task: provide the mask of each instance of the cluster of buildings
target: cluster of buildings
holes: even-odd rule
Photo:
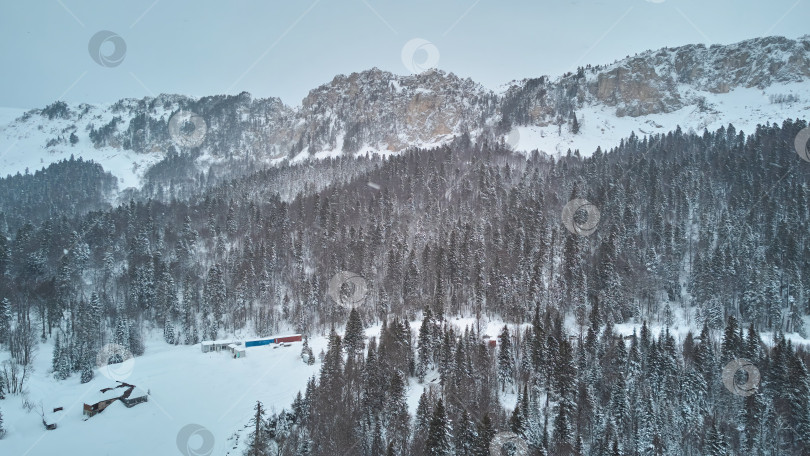
[[[115,386],[101,389],[92,396],[91,399],[83,404],[83,414],[89,418],[104,411],[108,406],[116,401],[119,401],[129,408],[141,403],[148,401],[148,392],[134,385],[123,382],[118,382],[119,384]],[[53,430],[57,428],[57,423],[61,419],[65,412],[63,407],[54,407],[52,411],[42,412],[42,421],[46,430]]]
[[[201,344],[201,349],[203,353],[228,351],[234,359],[243,358],[246,356],[246,348],[251,347],[255,347],[267,345],[273,345],[273,349],[279,346],[289,346],[291,342],[303,341],[303,336],[299,334],[285,336],[247,340],[245,342],[227,339],[212,341],[203,341]]]

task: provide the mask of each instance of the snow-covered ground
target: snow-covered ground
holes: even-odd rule
[[[129,408],[117,401],[102,413],[86,420],[82,413],[84,401],[94,396],[100,389],[117,385],[99,369],[91,382],[81,385],[77,373],[63,381],[55,381],[50,372],[52,345],[46,344],[40,346],[28,387],[28,399],[36,406],[29,414],[24,409],[20,395],[9,395],[0,404],[8,434],[0,443],[0,454],[23,456],[70,454],[132,456],[176,454],[178,432],[186,425],[198,424],[210,431],[214,438],[213,455],[241,454],[243,442],[250,430],[244,429],[251,416],[256,400],[262,401],[268,410],[288,409],[297,392],[304,389],[308,378],[317,373],[320,363],[308,367],[300,358],[301,342],[274,349],[270,346],[247,348],[247,358],[233,359],[228,353],[202,353],[200,346],[172,346],[157,340],[148,342],[146,354],[134,359],[130,370],[124,366],[118,371],[119,379],[150,391],[148,402]],[[56,430],[45,431],[40,418],[40,403],[46,411],[58,407],[65,407]],[[327,343],[323,337],[312,340],[313,351],[317,354]],[[202,437],[198,435],[192,438],[201,439],[190,443],[190,448],[199,448]]]
[[[683,95],[689,99],[704,97],[706,109],[702,111],[693,105],[673,112],[635,117],[616,117],[614,108],[603,106],[592,106],[576,111],[581,131],[574,135],[566,124],[561,129],[554,125],[544,126],[517,126],[505,139],[517,151],[530,152],[535,149],[556,156],[565,155],[569,149],[573,151],[578,149],[582,156],[591,156],[598,146],[605,152],[616,146],[632,132],[641,137],[673,131],[679,125],[684,133],[692,131],[700,135],[706,129],[713,131],[731,124],[739,131],[749,134],[754,132],[757,125],[775,122],[781,124],[785,119],[805,118],[810,117],[810,85],[803,83],[773,85],[764,90],[755,88],[737,88],[725,94],[715,94],[682,88]],[[800,101],[792,103],[771,103],[770,95],[796,95]]]
[[[246,426],[251,418],[256,399],[262,401],[268,411],[276,412],[289,407],[297,393],[304,390],[308,379],[319,372],[320,361],[309,367],[300,358],[302,343],[294,343],[289,347],[266,346],[246,348],[247,358],[234,359],[227,353],[202,353],[199,344],[191,346],[171,346],[159,339],[159,334],[153,333],[145,354],[114,369],[115,377],[150,392],[148,402],[129,408],[117,401],[102,413],[88,419],[83,416],[83,403],[96,395],[100,389],[117,385],[113,380],[105,376],[106,369],[96,369],[94,380],[82,385],[77,374],[63,381],[56,381],[50,372],[53,346],[49,343],[40,345],[34,363],[34,370],[27,385],[27,399],[35,407],[26,412],[21,395],[9,395],[0,404],[8,434],[0,443],[0,454],[27,456],[82,453],[89,456],[100,455],[132,456],[174,454],[179,432],[191,423],[203,427],[214,439],[213,455],[242,455],[250,430]],[[407,402],[411,417],[415,415],[419,398],[426,387],[439,387],[438,372],[431,371],[422,385],[411,377],[407,389]],[[64,406],[55,430],[45,431],[40,416],[40,405],[45,411]],[[676,307],[673,331],[680,342],[692,327],[686,323],[683,313]],[[483,319],[481,323],[481,333],[497,339],[504,325],[503,321]],[[469,317],[452,317],[447,321],[461,333],[465,327],[476,327],[476,319]],[[316,356],[327,347],[327,336],[321,335],[310,338],[309,342]],[[500,402],[508,411],[514,407],[516,396],[514,390],[500,394]],[[628,323],[614,326],[616,333],[628,335],[641,326]],[[365,330],[366,337],[379,337],[381,326],[377,324]],[[204,437],[197,433],[188,444],[190,448],[199,448]],[[795,334],[788,334],[793,343],[810,345],[810,341]],[[413,338],[419,333],[420,320],[410,322]],[[651,333],[657,337],[662,326],[654,321],[650,325]],[[572,320],[565,321],[569,334],[579,333]],[[511,332],[525,329],[529,323],[508,326]],[[762,334],[763,342],[770,343],[772,335]]]
[[[0,177],[5,177],[10,174],[24,173],[27,168],[31,173],[63,159],[68,159],[72,156],[94,161],[118,178],[118,189],[123,190],[130,187],[140,187],[142,177],[145,171],[163,158],[163,153],[142,153],[111,147],[94,148],[87,131],[79,127],[75,132],[80,142],[71,146],[68,141],[50,147],[46,147],[49,140],[58,136],[68,138],[74,122],[62,119],[44,120],[38,115],[24,123],[20,118],[26,110],[11,108],[0,108]],[[100,107],[93,110],[100,117],[94,118],[95,125],[99,126],[113,118],[107,109]]]
[[[96,396],[100,389],[118,385],[115,381],[105,376],[106,369],[97,369],[93,381],[81,385],[78,373],[63,381],[56,381],[51,373],[52,343],[41,344],[36,355],[33,372],[27,385],[27,399],[35,408],[26,412],[21,395],[9,395],[0,404],[8,434],[0,443],[0,454],[26,456],[81,452],[86,455],[140,456],[145,455],[174,454],[179,431],[189,424],[198,424],[208,430],[214,438],[213,455],[242,455],[250,429],[246,429],[257,400],[262,401],[268,411],[275,412],[289,407],[298,392],[304,390],[308,379],[319,372],[320,361],[309,367],[300,358],[302,343],[294,343],[289,347],[247,347],[245,359],[234,359],[227,353],[202,353],[200,345],[174,346],[164,343],[155,332],[148,342],[145,354],[121,365],[114,365],[115,378],[149,391],[148,401],[128,409],[118,401],[96,416],[87,419],[82,412],[84,402]],[[424,385],[413,379],[409,381],[407,402],[411,416],[415,415],[420,395],[430,385],[438,386],[438,372],[429,372]],[[45,431],[40,415],[40,408],[47,411],[63,407],[55,430]],[[484,333],[496,339],[504,324],[499,321],[483,321]],[[327,347],[327,336],[310,337],[309,342],[316,356]],[[463,332],[464,327],[476,325],[474,318],[454,318],[448,322]],[[508,408],[514,407],[515,393],[502,395],[501,402]],[[366,336],[379,338],[381,326],[375,325],[366,330]],[[198,434],[190,444],[190,448],[199,448],[203,438]],[[415,338],[421,321],[412,321],[411,328]]]

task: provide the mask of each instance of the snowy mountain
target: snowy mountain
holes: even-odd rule
[[[284,156],[297,160],[367,152],[396,153],[413,146],[427,147],[447,143],[460,134],[506,140],[515,150],[530,151],[536,149],[556,156],[572,149],[589,156],[598,147],[611,148],[632,132],[640,136],[666,132],[680,125],[683,131],[713,129],[730,124],[749,133],[758,124],[805,116],[810,109],[810,35],[794,40],[778,37],[758,38],[726,46],[693,45],[649,51],[607,65],[583,67],[552,80],[546,77],[511,82],[499,93],[453,74],[433,69],[417,75],[401,76],[375,69],[340,76],[310,92],[298,107],[285,106],[278,98],[254,99],[246,92],[235,96],[221,95],[197,99],[176,95],[121,100],[108,106],[72,105],[60,102],[22,114],[6,111],[0,117],[0,166],[8,173],[25,172],[73,155],[98,162],[119,179],[119,190],[142,186],[145,172],[165,158],[170,146],[191,152],[198,172],[217,164],[226,169],[234,162],[265,166],[279,163]],[[198,149],[174,145],[168,128],[172,115],[181,110],[196,113],[205,120],[205,131]]]
[[[808,39],[763,38],[725,47],[692,46],[649,52],[602,67],[586,67],[552,80],[546,77],[511,83],[500,92],[438,70],[405,77],[375,69],[338,77],[310,92],[298,108],[243,94],[200,98],[166,95],[99,106],[58,102],[29,112],[0,111],[0,162],[6,172],[54,165],[0,180],[0,429],[2,454],[171,454],[264,455],[494,454],[506,436],[545,454],[713,454],[806,454],[810,443],[810,242],[805,238],[810,220],[810,165],[796,154],[795,139],[804,133],[810,99],[807,69]],[[295,333],[307,337],[291,345],[248,345],[248,340]],[[118,380],[145,393],[137,404],[114,388]],[[517,153],[537,149],[560,157]],[[208,351],[214,340],[229,350]],[[120,204],[109,204],[117,185]]]

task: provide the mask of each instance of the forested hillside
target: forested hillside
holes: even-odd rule
[[[4,233],[13,232],[27,222],[38,224],[50,218],[66,216],[73,218],[77,214],[109,207],[112,193],[117,188],[116,179],[99,165],[90,161],[75,159],[71,156],[69,160],[61,160],[31,174],[26,170],[25,174],[18,173],[13,176],[9,175],[0,179],[0,224]]]
[[[219,185],[185,199],[136,201],[74,217],[31,218],[0,237],[0,342],[10,349],[15,365],[24,366],[41,339],[59,339],[53,366],[57,379],[79,373],[83,382],[92,378],[98,352],[105,343],[123,344],[136,355],[144,353],[143,333],[158,327],[170,343],[191,344],[245,330],[266,336],[287,327],[309,335],[346,325],[350,309],[327,297],[327,283],[338,271],[354,271],[368,282],[367,298],[356,307],[354,327],[387,320],[381,339],[367,345],[333,335],[319,381],[313,381],[290,415],[274,416],[274,426],[260,426],[259,441],[293,438],[282,454],[307,454],[381,453],[479,454],[491,430],[509,428],[526,437],[536,454],[723,454],[727,447],[741,454],[803,454],[810,439],[810,412],[806,358],[780,336],[784,332],[803,333],[810,302],[808,163],[797,157],[792,141],[807,122],[789,120],[743,134],[731,126],[699,135],[676,132],[644,138],[630,136],[618,148],[581,159],[577,152],[557,160],[537,153],[527,157],[514,154],[504,145],[459,136],[451,145],[428,150],[416,149],[388,158],[340,158],[263,171]],[[718,378],[724,363],[744,354],[764,373],[761,391],[745,398],[728,393]],[[500,317],[511,324],[531,323],[518,331],[505,330],[495,351],[483,346],[478,328],[452,333],[442,321],[456,315]],[[681,343],[668,334],[641,333],[627,342],[615,338],[610,325],[632,321],[670,325],[676,312],[701,331]],[[402,406],[402,387],[409,378],[423,379],[430,371],[441,374],[441,389],[425,395],[412,426]],[[575,198],[587,199],[600,213],[594,234],[569,232],[561,216],[564,205]],[[521,390],[517,410],[507,416],[495,399],[507,387]],[[760,330],[778,334],[769,347],[758,340]],[[406,330],[408,320],[424,320],[418,336]],[[577,211],[573,223],[579,227],[587,214]],[[29,185],[23,180],[8,179],[2,185]],[[278,434],[279,420],[295,421]],[[47,189],[50,174],[39,176]]]

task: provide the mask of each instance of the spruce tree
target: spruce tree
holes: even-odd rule
[[[417,352],[416,375],[420,383],[424,381],[425,376],[432,362],[432,353],[433,343],[431,331],[432,325],[432,314],[429,307],[425,307],[422,323],[419,330],[417,346]]]
[[[11,326],[12,314],[10,301],[5,296],[0,302],[0,343],[9,343],[9,339],[11,334]]]
[[[430,426],[432,412],[431,399],[427,388],[422,391],[416,410],[411,449],[411,454],[424,454],[425,450],[425,446]]]
[[[493,426],[490,418],[489,413],[485,413],[478,426],[478,447],[477,445],[478,450],[477,454],[481,454],[486,455],[489,451],[492,440],[496,434],[496,431]]]
[[[452,438],[449,425],[442,400],[439,399],[434,409],[433,416],[430,422],[425,446],[426,454],[430,456],[450,456],[452,453]]]
[[[454,429],[455,433],[455,439],[454,443],[455,449],[455,454],[459,456],[477,456],[477,450],[478,436],[475,424],[472,421],[467,411],[463,410],[462,414]]]
[[[355,357],[362,353],[364,344],[364,328],[357,309],[353,307],[350,312],[343,340],[344,349],[349,356]]]
[[[261,402],[258,400],[254,408],[255,412],[250,422],[252,430],[248,438],[248,447],[245,452],[245,456],[268,456],[268,443],[269,437],[267,434],[265,419],[265,413],[264,408]]]
[[[499,352],[498,353],[498,380],[501,386],[502,391],[505,391],[506,386],[513,384],[515,372],[515,367],[513,354],[512,343],[509,331],[505,324],[498,339]]]
[[[58,333],[55,340],[53,353],[52,360],[52,370],[56,378],[58,379],[59,363],[61,352],[61,345],[60,336]]]
[[[93,363],[88,359],[84,359],[86,360],[82,363],[81,376],[80,380],[82,384],[90,382],[94,378]]]
[[[743,350],[743,345],[742,340],[739,335],[739,327],[736,319],[733,315],[728,317],[728,321],[724,333],[723,340],[721,346],[721,356],[720,363],[724,365],[734,359],[739,357]]]
[[[715,422],[713,422],[707,433],[706,441],[704,447],[704,451],[707,456],[728,456],[727,443],[723,434],[719,431]]]

